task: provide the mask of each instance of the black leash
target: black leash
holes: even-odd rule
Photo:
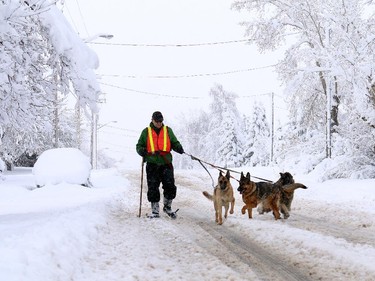
[[[212,167],[218,169],[220,172],[225,174],[224,170],[236,173],[240,173],[239,172],[225,168],[213,165],[213,164],[206,162],[192,155],[185,152],[184,153],[189,156],[190,156],[192,160],[194,160],[198,161],[207,172],[211,178],[212,182],[212,186],[214,187],[215,186],[214,181],[211,175],[208,170],[203,164],[204,163],[211,166]],[[238,182],[240,182],[237,179],[232,176],[229,176],[232,178]]]
[[[203,164],[204,163],[211,166],[212,167],[219,170],[221,172],[223,172],[223,170],[228,171],[239,174],[241,174],[241,172],[240,172],[226,168],[222,167],[206,162],[205,161],[198,158],[192,155],[185,152],[183,153],[191,157],[192,160],[195,160],[199,162],[204,168],[210,176],[213,182],[214,182],[214,181],[211,175],[207,169]],[[262,178],[254,176],[251,177],[264,181],[273,183],[272,182],[272,181]],[[239,182],[240,181],[231,176],[234,179]],[[214,187],[214,183],[213,184]]]
[[[214,180],[211,175],[209,171],[208,170],[199,159],[193,156],[186,153],[184,153],[190,156],[192,160],[197,160],[207,172],[209,175],[212,181],[212,185],[213,189],[215,187]]]

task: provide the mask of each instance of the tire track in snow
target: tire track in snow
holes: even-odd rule
[[[257,235],[257,231],[246,232],[247,223],[235,223],[236,227],[229,229],[230,225],[225,224],[221,227],[215,228],[214,221],[210,220],[202,226],[209,236],[221,243],[222,248],[227,248],[227,255],[234,249],[233,253],[238,256],[239,262],[252,268],[259,278],[263,280],[332,280],[336,278],[349,278],[356,276],[354,280],[359,280],[366,276],[365,280],[372,280],[370,275],[360,270],[361,266],[348,262],[349,267],[341,266],[341,258],[330,254],[329,250],[322,250],[320,255],[320,249],[310,245],[308,240],[293,243],[293,239],[286,243],[291,249],[285,248],[282,241],[277,242],[277,222],[270,222],[270,228],[276,239],[259,243],[258,238],[251,235]],[[332,206],[320,202],[300,201],[296,206],[302,204],[299,211],[302,215],[292,212],[291,219],[281,221],[285,225],[295,228],[297,232],[302,231],[302,236],[309,235],[308,232],[314,233],[338,240],[343,239],[350,244],[356,244],[373,246],[375,238],[372,233],[371,215],[358,212],[352,209],[341,209],[338,205]],[[181,177],[180,184],[196,194],[207,188],[208,184],[197,177]],[[195,210],[202,210],[198,212],[193,210],[187,215],[193,221],[207,220],[207,211],[211,214],[212,208],[208,209],[206,205],[200,204],[199,200],[195,200]],[[324,258],[333,259],[332,265],[326,265],[334,271],[325,270],[319,264]],[[277,279],[279,269],[272,271],[276,261],[276,267],[281,266],[284,275],[289,277]],[[240,247],[244,243],[249,250],[250,255]],[[259,215],[256,220],[262,221],[267,218]],[[221,260],[228,265],[226,258],[222,255]],[[213,255],[220,257],[215,251],[211,250]],[[236,200],[237,207],[242,203]],[[317,218],[308,216],[313,213]],[[240,226],[243,231],[235,229]],[[269,259],[274,260],[267,265]],[[289,251],[295,253],[292,255],[288,254]],[[347,217],[354,219],[348,221]],[[266,227],[262,222],[262,228]],[[235,240],[233,244],[231,237]],[[290,267],[292,273],[288,272]],[[273,234],[268,233],[268,237]],[[238,272],[242,272],[234,267]],[[255,245],[254,249],[251,245]]]
[[[293,213],[293,220],[288,220],[287,223],[289,225],[301,229],[305,229],[310,231],[337,238],[341,238],[345,240],[350,243],[364,245],[369,245],[375,248],[375,238],[372,231],[365,225],[359,225],[355,228],[351,226],[344,226],[340,225],[335,222],[327,221],[326,219],[322,219]]]
[[[200,217],[198,218],[196,213],[189,213],[190,220],[195,221],[196,226],[203,230],[208,235],[201,235],[207,240],[215,240],[220,246],[212,246],[212,242],[208,243],[200,241],[199,244],[218,258],[225,264],[230,265],[235,270],[246,278],[245,280],[254,280],[249,273],[254,272],[258,280],[281,281],[288,280],[293,281],[306,280],[304,281],[312,280],[309,275],[296,268],[293,264],[286,263],[283,257],[275,255],[262,248],[262,246],[250,240],[249,236],[238,232],[234,229],[229,229],[225,224],[218,226],[211,221],[205,221]],[[234,256],[237,262],[233,262]]]

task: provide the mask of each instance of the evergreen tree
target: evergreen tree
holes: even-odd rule
[[[245,118],[244,122],[246,130],[245,141],[245,147],[243,155],[245,159],[245,164],[253,166],[261,165],[265,166],[269,164],[270,156],[270,128],[266,118],[266,115],[264,106],[255,102],[253,106],[252,114],[251,118]]]
[[[237,95],[233,93],[225,91],[221,85],[217,84],[210,91],[210,95],[213,100],[210,106],[210,111],[209,115],[210,117],[208,125],[208,131],[203,137],[203,143],[210,145],[202,152],[205,158],[215,162],[221,165],[236,166],[240,165],[243,161],[241,153],[242,149],[243,136],[240,128],[241,120],[240,115],[235,102]]]
[[[182,128],[178,128],[178,133],[182,142],[184,143],[184,150],[205,161],[216,165],[237,167],[243,164],[243,158],[242,154],[243,146],[242,119],[240,115],[235,102],[237,95],[233,93],[225,91],[221,85],[217,84],[211,89],[209,93],[212,99],[208,112],[201,111],[200,113],[190,114],[188,118],[183,117],[181,123],[184,124]],[[201,165],[197,162],[185,162],[177,157],[176,158],[175,164],[181,166],[192,168]]]

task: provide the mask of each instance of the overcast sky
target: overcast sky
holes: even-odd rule
[[[116,153],[134,153],[134,147],[141,130],[148,125],[153,111],[162,110],[167,124],[177,123],[181,114],[191,114],[196,109],[207,108],[209,101],[208,91],[217,83],[223,85],[225,90],[236,93],[239,97],[237,103],[240,110],[245,114],[255,100],[263,100],[266,106],[270,106],[270,92],[281,95],[282,88],[272,67],[262,68],[275,64],[283,53],[283,49],[274,53],[258,54],[256,47],[244,43],[245,29],[238,24],[249,16],[230,9],[232,1],[222,0],[189,1],[175,0],[163,0],[153,1],[147,0],[127,1],[106,0],[105,2],[97,0],[65,0],[64,14],[82,38],[90,38],[101,33],[115,35],[111,40],[99,38],[92,41],[91,47],[97,52],[101,64],[97,71],[106,103],[102,104],[99,123],[104,124],[114,120],[118,122],[102,128],[99,132],[99,148],[108,148]],[[286,114],[285,106],[280,106],[276,109],[276,115]],[[229,41],[240,41],[232,43],[220,43]],[[276,103],[280,104],[280,99],[276,98]],[[111,137],[104,139],[103,134]]]

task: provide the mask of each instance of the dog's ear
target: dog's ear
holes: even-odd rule
[[[242,179],[245,177],[242,171],[241,173],[241,179]]]
[[[249,181],[250,179],[250,173],[248,171],[246,177]]]
[[[231,171],[227,170],[226,177],[229,181],[230,179],[230,172]]]

